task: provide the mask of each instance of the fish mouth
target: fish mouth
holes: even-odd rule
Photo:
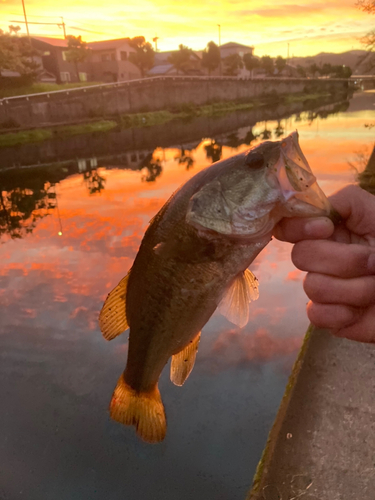
[[[276,171],[276,176],[284,199],[285,207],[289,216],[304,216],[329,215],[332,209],[331,204],[322,190],[319,186],[315,177],[298,143],[298,132],[295,131],[281,141],[281,150],[279,158],[274,168]]]

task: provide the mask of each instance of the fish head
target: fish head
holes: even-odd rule
[[[293,132],[283,140],[275,142],[267,141],[246,152],[223,161],[213,172],[212,178],[208,175],[205,183],[190,199],[186,217],[186,221],[197,229],[201,233],[222,235],[253,240],[270,234],[277,223],[284,217],[308,217],[328,215],[332,208],[327,198],[319,186],[299,146],[297,132]]]

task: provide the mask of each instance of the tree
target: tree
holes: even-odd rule
[[[223,59],[224,65],[224,74],[228,76],[236,76],[238,72],[238,69],[242,69],[243,67],[243,63],[242,59],[240,55],[236,53],[235,53],[228,56]]]
[[[313,77],[315,77],[318,72],[320,71],[319,68],[315,62],[308,66],[308,73]]]
[[[366,72],[375,68],[375,29],[372,29],[363,36],[360,40],[365,47],[368,52],[369,53],[362,57],[361,56],[360,63],[364,63]],[[375,15],[375,0],[357,0],[356,6],[361,10],[369,14]]]
[[[246,53],[243,57],[243,61],[246,69],[251,73],[251,76],[253,76],[253,70],[259,67],[260,66],[260,62],[258,58],[254,56],[250,53]]]
[[[205,49],[202,54],[202,66],[208,69],[209,76],[220,64],[221,56],[219,47],[212,41],[210,41]]]
[[[0,29],[0,70],[9,70],[17,72],[22,76],[28,77],[32,80],[38,75],[39,65],[34,61],[33,57],[39,53],[36,50],[32,48],[27,38],[17,36],[17,30],[16,27],[11,26],[12,32],[16,34],[12,36],[11,32],[7,33]]]
[[[78,81],[80,81],[78,66],[78,64],[84,62],[88,55],[88,50],[86,42],[82,41],[81,36],[76,37],[72,35],[67,35],[67,41],[68,49],[65,53],[66,59],[69,63],[70,62],[74,63],[77,77]]]
[[[274,69],[274,65],[273,61],[271,57],[267,55],[261,57],[261,66],[265,73],[270,76],[273,75]]]
[[[168,62],[172,64],[176,69],[178,74],[186,68],[190,60],[190,57],[192,53],[192,50],[186,46],[182,44],[179,45],[179,50],[177,51],[172,52],[171,54],[168,58]]]
[[[151,44],[145,40],[144,36],[138,36],[133,38],[129,42],[130,46],[134,48],[135,52],[130,53],[129,59],[134,65],[138,67],[141,73],[142,79],[145,75],[145,72],[152,68],[154,64],[154,60],[155,54],[154,50]]]
[[[305,67],[304,69],[301,65],[297,65],[297,71],[298,75],[302,77],[303,78],[307,77],[306,76],[306,72]]]
[[[286,67],[286,61],[283,57],[279,56],[278,55],[275,61],[275,66],[278,72],[278,75],[280,75],[285,67]]]

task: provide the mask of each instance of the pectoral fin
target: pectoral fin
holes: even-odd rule
[[[170,373],[170,379],[175,385],[182,386],[190,374],[194,366],[196,355],[201,334],[200,331],[195,338],[183,349],[178,353],[172,356],[171,366]]]
[[[219,311],[231,322],[240,327],[246,326],[249,318],[249,303],[252,301],[257,300],[259,296],[258,285],[258,280],[250,270],[247,269],[238,276],[229,288],[219,305]]]
[[[128,278],[130,273],[128,273],[112,291],[108,295],[99,316],[99,324],[103,335],[106,340],[111,340],[123,332],[129,327],[126,316],[126,293]]]

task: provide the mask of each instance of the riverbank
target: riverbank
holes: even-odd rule
[[[351,88],[351,81],[341,79],[276,78],[242,79],[231,77],[165,76],[83,87],[0,99],[0,132],[13,132],[12,128],[22,130],[50,127],[68,126],[103,120],[120,120],[123,116],[141,114],[147,117],[148,113],[169,111],[174,114],[185,113],[190,114],[192,110],[203,107],[222,107],[222,103],[233,108],[231,103],[236,103],[240,108],[249,103],[269,101],[281,102],[286,96],[330,94],[334,98],[347,94]],[[208,112],[218,112],[216,108]]]
[[[375,373],[375,346],[333,337],[326,331],[311,328],[307,335],[302,349],[296,363],[254,479],[253,488],[246,500],[283,499],[316,499],[347,500],[357,498],[372,500],[374,496],[375,468],[373,457],[375,445],[374,424],[375,406],[373,396]]]
[[[192,104],[186,104],[170,110],[123,114],[112,120],[100,120],[77,124],[51,127],[36,128],[29,130],[14,130],[8,131],[3,129],[0,134],[0,147],[10,147],[24,144],[41,142],[49,139],[98,132],[105,132],[117,128],[121,129],[132,128],[149,127],[169,122],[173,120],[187,120],[197,117],[222,116],[230,112],[241,110],[248,110],[253,108],[285,104],[286,106],[296,102],[304,102],[317,100],[330,96],[326,91],[321,93],[305,93],[268,96],[261,99],[253,99],[246,102],[226,101],[207,105],[199,106]]]

